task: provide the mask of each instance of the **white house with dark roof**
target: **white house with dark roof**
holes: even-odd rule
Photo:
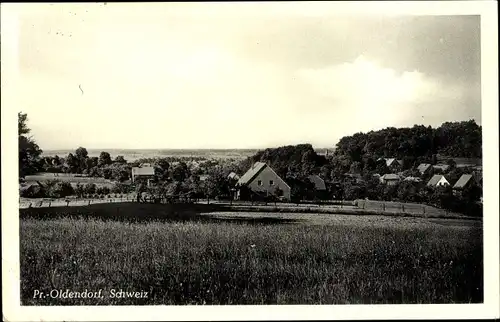
[[[450,185],[447,179],[442,175],[435,175],[428,181],[427,186],[431,186],[433,187]]]
[[[291,194],[291,187],[271,168],[265,163],[261,162],[257,162],[237,181],[237,186],[245,186],[257,194],[269,195],[273,195],[278,187],[282,191],[282,195],[285,199],[290,200]],[[241,197],[238,191],[237,198]]]

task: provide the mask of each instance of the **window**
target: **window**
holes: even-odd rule
[[[269,185],[272,185],[270,186],[274,185],[274,181],[272,180],[270,180],[269,183]]]
[[[262,181],[261,180],[257,180],[259,181],[257,182],[259,186],[262,186]]]

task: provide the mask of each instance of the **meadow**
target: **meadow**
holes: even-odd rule
[[[126,305],[245,304],[290,304],[477,303],[483,300],[482,228],[480,221],[458,221],[439,219],[315,214],[296,214],[234,213],[217,211],[216,206],[198,205],[199,209],[168,208],[163,205],[136,205],[133,213],[112,214],[101,209],[104,205],[97,205],[94,211],[75,208],[26,209],[21,210],[20,226],[21,300],[22,305]],[[35,289],[47,293],[54,289],[78,291],[103,289],[103,299],[74,299],[33,298]],[[117,299],[109,296],[112,289],[128,291],[148,292],[148,298]]]
[[[113,188],[113,181],[106,179],[98,177],[77,176],[73,174],[59,173],[56,174],[52,173],[41,173],[34,175],[29,175],[25,176],[25,182],[31,183],[39,181],[43,184],[45,182],[51,180],[57,180],[65,182],[69,182],[74,188],[78,183],[84,185],[88,183],[94,183],[98,187],[104,187]]]

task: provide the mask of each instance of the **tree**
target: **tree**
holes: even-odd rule
[[[115,162],[121,164],[126,164],[127,162],[124,157],[124,156],[119,155],[119,157],[118,155],[115,159]]]
[[[355,161],[351,164],[349,172],[352,173],[360,174],[362,170],[362,166],[361,162]]]
[[[109,153],[104,151],[100,153],[98,161],[98,166],[103,167],[101,166],[110,165],[112,162],[111,157]]]
[[[188,178],[189,174],[189,170],[185,162],[179,162],[172,170],[172,178],[176,181],[182,182]]]
[[[19,193],[20,191],[20,197],[29,198],[40,198],[44,197],[45,192],[41,186],[37,184],[35,185],[31,185],[25,186],[20,188]]]
[[[65,167],[67,168],[67,172],[72,173],[78,173],[80,163],[78,159],[71,153],[69,153],[65,160]]]
[[[78,173],[82,173],[84,169],[88,168],[87,167],[88,152],[87,152],[86,148],[82,147],[80,147],[75,151],[75,155],[79,163],[77,171]]]
[[[155,168],[155,172],[158,179],[163,181],[168,179],[168,174],[169,166],[170,166],[168,162],[165,158],[159,158],[155,163],[156,167]]]
[[[23,178],[27,175],[35,173],[39,171],[41,167],[40,164],[40,156],[42,153],[42,151],[33,138],[29,136],[30,130],[27,125],[28,117],[27,119],[27,114],[19,112],[18,115],[18,138],[19,152],[18,156],[19,168],[19,178]]]
[[[122,183],[115,183],[112,188],[111,191],[114,193],[118,193],[123,194],[132,192],[132,188],[131,185]]]
[[[78,183],[77,183],[74,189],[75,194],[79,197],[82,197],[84,195],[85,191],[84,186],[82,184]]]
[[[55,198],[61,198],[74,194],[74,190],[70,183],[68,182],[64,182],[57,180],[51,180],[46,182],[45,187],[46,194],[48,197]]]
[[[75,154],[78,159],[83,159],[81,160],[88,158],[88,151],[83,147],[79,147],[75,152]]]
[[[102,174],[101,176],[106,179],[110,179],[111,178],[113,173],[111,168],[107,167],[103,168],[102,168],[101,172]]]
[[[96,193],[96,185],[93,183],[87,183],[86,185],[85,183],[84,190],[86,194],[92,194]]]
[[[376,161],[376,173],[380,174],[381,176],[385,174],[390,173],[390,169],[388,168],[385,160],[383,159]]]
[[[204,192],[207,199],[214,198],[218,196],[227,195],[229,194],[229,185],[226,177],[224,176],[222,171],[218,170],[215,170],[210,173],[209,177],[205,180],[204,185]]]

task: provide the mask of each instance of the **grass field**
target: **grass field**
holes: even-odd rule
[[[76,175],[64,174],[44,173],[40,173],[35,175],[28,175],[24,178],[26,182],[36,182],[38,181],[42,183],[51,180],[57,180],[65,182],[69,182],[72,186],[76,186],[77,183],[84,184],[90,183],[94,183],[98,187],[103,187],[105,186],[109,188],[113,187],[113,182],[110,180],[98,177],[74,176]]]
[[[212,304],[426,303],[459,303],[482,302],[482,230],[480,221],[457,221],[417,218],[396,218],[371,216],[294,214],[236,213],[207,210],[207,206],[189,210],[159,205],[130,204],[130,213],[123,211],[119,217],[108,210],[113,205],[96,205],[93,211],[74,209],[69,217],[65,209],[22,209],[20,223],[21,277],[21,300],[23,305],[49,305]],[[103,299],[33,299],[34,290],[50,292],[50,289],[103,291]],[[138,299],[116,299],[109,296],[112,290],[147,291],[149,297]]]

